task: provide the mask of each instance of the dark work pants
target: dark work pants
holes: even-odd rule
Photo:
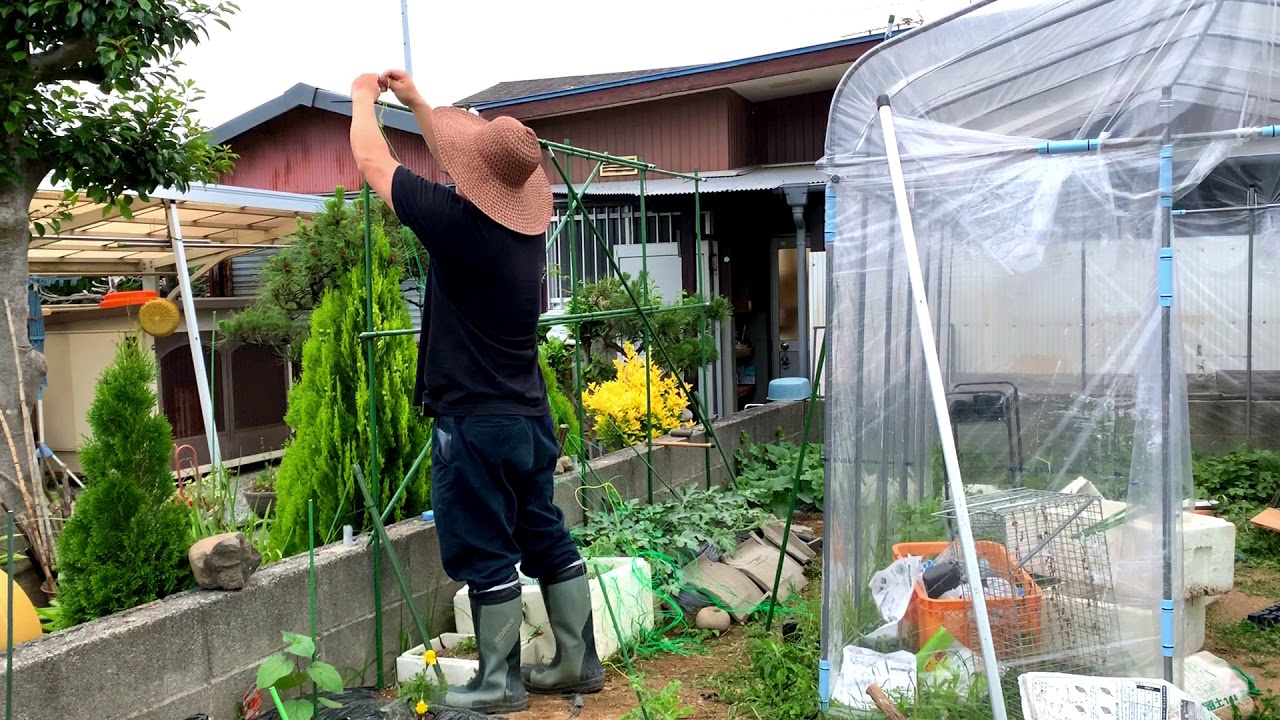
[[[540,417],[502,416],[441,417],[436,419],[432,453],[432,497],[443,567],[452,580],[468,583],[471,592],[482,593],[516,580],[515,563],[520,562],[523,574],[536,579],[550,576],[582,559],[565,525],[562,512],[554,503],[554,475],[558,460],[558,447],[550,415]]]

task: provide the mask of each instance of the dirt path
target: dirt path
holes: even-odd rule
[[[636,662],[636,670],[645,676],[647,685],[656,691],[675,679],[682,683],[680,697],[684,705],[694,708],[695,713],[687,717],[691,720],[724,720],[727,716],[727,707],[716,701],[712,692],[707,689],[707,678],[744,662],[743,632],[737,626],[723,637],[707,641],[705,654],[688,657],[670,654]],[[610,667],[606,687],[600,694],[583,697],[584,705],[577,720],[617,720],[638,706],[636,695],[619,667]],[[532,696],[529,710],[507,716],[511,720],[553,720],[570,717],[568,700],[562,698]]]
[[[1205,649],[1235,665],[1253,677],[1256,685],[1263,694],[1272,697],[1280,697],[1280,629],[1262,630],[1247,622],[1246,618],[1250,613],[1280,603],[1280,571],[1273,568],[1237,568],[1236,589],[1211,605],[1208,610]]]

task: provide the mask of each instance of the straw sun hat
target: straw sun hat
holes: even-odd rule
[[[433,109],[432,122],[441,163],[461,194],[497,223],[516,232],[527,235],[543,235],[550,223],[553,205],[550,185],[541,165],[542,153],[535,133],[517,120],[503,116],[490,121],[459,108],[446,107]]]

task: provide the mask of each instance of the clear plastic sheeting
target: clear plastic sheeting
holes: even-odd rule
[[[849,647],[887,653],[940,649],[981,655],[963,612],[954,620],[955,594],[930,596],[928,568],[905,619],[889,634],[869,590],[872,576],[908,553],[932,560],[948,548],[955,529],[933,515],[947,498],[941,447],[923,355],[876,98],[890,99],[918,251],[966,495],[1019,489],[1102,494],[1102,520],[1066,539],[1095,533],[1105,541],[1110,577],[1086,584],[1056,582],[1052,554],[1064,538],[1027,551],[980,544],[979,557],[995,551],[1018,568],[1050,568],[1027,576],[1026,596],[1059,594],[1115,617],[1115,629],[1081,647],[1036,639],[1070,635],[1070,615],[1026,612],[1016,656],[998,656],[1005,694],[1016,693],[1018,674],[1036,671],[1180,679],[1183,627],[1184,589],[1181,524],[1192,489],[1188,394],[1204,376],[1253,377],[1244,367],[1280,350],[1262,331],[1257,310],[1251,342],[1246,342],[1246,307],[1271,301],[1280,209],[1199,213],[1192,210],[1275,201],[1279,118],[1280,0],[1071,0],[1036,4],[996,0],[897,37],[870,52],[851,69],[834,94],[823,166],[830,176],[828,241],[827,490],[824,592],[823,688],[836,711]],[[1247,246],[1253,245],[1254,303],[1246,303]]]

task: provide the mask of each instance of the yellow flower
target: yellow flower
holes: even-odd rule
[[[427,649],[423,655],[423,660],[426,665],[431,666],[435,665],[437,662],[437,657],[434,649]]]
[[[591,414],[596,434],[605,444],[619,448],[642,442],[650,437],[658,437],[681,425],[681,417],[687,405],[679,380],[663,371],[646,357],[640,357],[632,344],[626,343],[624,347],[624,357],[613,361],[617,374],[615,380],[591,384],[584,393],[583,406]]]
[[[415,708],[417,715],[425,715],[428,710],[428,705],[425,701],[419,700]]]

